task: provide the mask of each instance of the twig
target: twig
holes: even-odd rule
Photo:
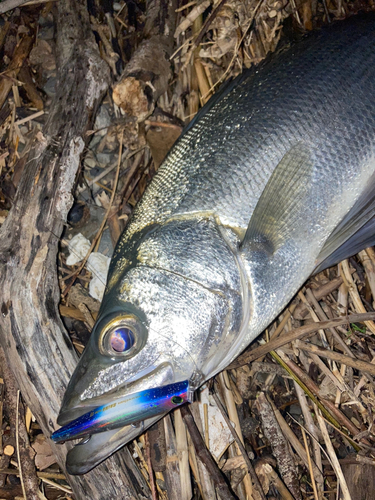
[[[371,246],[365,250],[361,251],[358,255],[361,261],[366,272],[366,276],[372,293],[373,300],[375,300],[375,272],[374,259],[373,261],[374,255],[374,251]]]
[[[72,490],[71,488],[57,483],[47,478],[41,478],[41,480],[45,483],[66,493],[71,495],[72,494]]]
[[[343,377],[340,372],[336,369],[334,372],[330,370],[320,358],[317,354],[311,353],[311,358],[324,374],[330,378],[337,388],[341,395],[341,393],[346,391],[351,399],[352,403],[357,405],[359,410],[363,416],[367,411],[361,402],[345,381]]]
[[[203,406],[204,414],[204,431],[205,443],[207,447],[208,449],[209,447],[209,429],[208,410],[208,404],[206,403],[205,402]]]
[[[37,118],[38,117],[43,115],[44,113],[45,115],[45,111],[42,110],[22,119],[18,120],[13,124],[17,125],[21,125]]]
[[[325,321],[329,319],[321,307],[316,298],[309,288],[306,293],[308,298],[309,302],[311,302],[314,307],[316,311],[316,315],[317,315],[320,321]],[[334,328],[329,328],[330,331],[335,339],[341,347],[344,352],[349,356],[354,357],[349,347],[345,343],[344,341],[338,333]],[[314,319],[315,322],[315,318]]]
[[[351,432],[353,436],[356,436],[359,432],[358,428],[337,408],[333,402],[320,396],[320,389],[310,377],[295,363],[279,350],[276,354],[280,360],[284,363],[284,367],[291,373],[295,375],[295,379],[312,400],[319,408],[329,421],[340,430],[340,425],[347,428]],[[347,436],[351,443],[357,450],[359,449],[355,442]],[[363,439],[361,440],[365,445],[370,445],[368,441]],[[320,397],[321,403],[317,400],[314,394]]]
[[[274,340],[279,336],[284,329],[287,323],[294,313],[296,306],[295,304],[292,304],[285,312],[281,321],[274,332],[271,338]]]
[[[180,409],[182,417],[186,425],[195,448],[197,454],[208,469],[211,476],[215,484],[219,494],[223,500],[235,500],[236,498],[229,488],[223,475],[206,446],[202,437],[197,427],[191,414],[190,409],[186,406],[182,406]]]
[[[223,405],[220,400],[217,394],[214,391],[213,397],[225,420],[240,450],[247,467],[248,471],[249,472],[254,483],[262,499],[262,500],[266,500],[263,490],[257,475],[244,447],[226,412]]]
[[[305,351],[317,354],[319,356],[336,361],[354,368],[361,371],[366,372],[372,375],[375,375],[375,366],[369,362],[364,361],[353,358],[337,352],[326,349],[321,348],[313,344],[307,343],[300,340],[295,340],[295,346]]]
[[[327,317],[323,318],[319,318],[307,299],[301,291],[298,292],[298,297],[300,298],[302,302],[304,302],[309,311],[310,315],[314,322],[318,323],[319,319],[322,320],[327,320]],[[318,330],[323,346],[328,346],[328,343],[324,330],[320,329]],[[310,298],[311,302],[315,299],[311,292],[311,290],[307,290],[306,294],[311,297]]]
[[[349,293],[354,304],[356,311],[360,312],[365,312],[366,310],[363,304],[356,285],[350,271],[349,264],[348,260],[344,260],[340,265],[343,272],[343,277],[346,281],[348,285],[349,289]],[[370,329],[373,334],[375,334],[375,323],[372,321],[366,321],[365,324]]]
[[[302,426],[301,429],[305,448],[308,461],[308,465],[312,484],[314,495],[315,500],[318,500],[318,495],[316,486],[315,481],[312,465],[309,449],[306,437],[306,433]]]
[[[229,418],[234,424],[237,430],[237,433],[242,443],[244,443],[241,427],[235,402],[230,382],[227,371],[224,371],[218,375],[218,379],[220,383],[220,387],[222,391],[224,400],[228,411]],[[244,490],[244,494],[251,500],[253,491],[252,490],[252,485],[251,478],[247,472],[243,480],[241,486]],[[237,455],[242,454],[236,444],[235,444],[229,448],[230,451],[231,447],[233,452]]]
[[[158,495],[155,482],[154,473],[151,460],[151,452],[149,439],[147,431],[144,436],[145,440],[145,444],[147,461],[149,475],[151,490],[152,496],[152,500],[158,500]]]
[[[255,7],[249,20],[247,24],[247,28],[245,29],[241,38],[237,44],[236,45],[233,56],[225,72],[211,88],[209,91],[213,93],[214,88],[215,88],[223,81],[224,81],[227,75],[230,71],[232,67],[232,65],[237,55],[238,50],[246,36],[248,31],[252,25],[254,19],[260,7],[264,0],[259,0],[259,1]],[[204,97],[206,96],[201,96]]]
[[[336,318],[328,321],[324,321],[312,324],[305,325],[301,327],[292,330],[281,337],[274,340],[272,339],[267,343],[261,346],[243,354],[227,367],[227,369],[237,368],[243,365],[250,363],[258,358],[267,354],[271,351],[277,349],[282,346],[307,335],[315,332],[321,329],[326,329],[331,327],[335,327],[340,325],[366,321],[375,319],[375,312],[369,312],[371,313],[355,314],[344,317]]]
[[[22,66],[24,61],[29,54],[32,46],[33,40],[32,36],[24,36],[20,42],[16,47],[14,51],[12,60],[7,68],[3,77],[0,81],[0,108],[2,107],[12,87],[14,80],[18,74]],[[8,78],[4,78],[5,75]],[[1,12],[1,7],[0,8],[0,14]],[[0,4],[1,6],[4,4]]]
[[[39,479],[52,479],[65,480],[66,482],[66,477],[64,474],[55,472],[38,472],[36,473]],[[13,469],[9,468],[0,469],[0,474],[13,475],[19,475],[18,463],[16,461],[12,460],[9,462],[16,467],[17,467],[17,469]]]
[[[206,20],[199,33],[194,41],[193,46],[198,47],[199,46],[205,34],[216,17],[222,7],[227,0],[220,0],[210,15]]]
[[[341,275],[315,289],[312,289],[312,293],[317,301],[321,300],[324,297],[328,295],[341,286],[343,282]],[[305,304],[301,302],[297,305],[293,314],[294,318],[302,320],[308,314],[308,310]]]

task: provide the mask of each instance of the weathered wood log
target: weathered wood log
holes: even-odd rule
[[[172,52],[174,41],[173,35],[175,27],[177,0],[146,0],[146,22],[143,36],[143,40],[127,65],[121,79],[114,88],[113,95],[114,102],[129,116],[136,117],[137,121],[142,121],[153,112],[155,103],[159,96],[167,90],[169,79],[171,75],[170,58]]]
[[[352,500],[372,500],[374,497],[375,471],[375,467],[373,465],[359,464],[343,464],[342,468]]]
[[[57,244],[73,199],[71,194],[85,142],[86,132],[90,127],[97,105],[109,86],[109,69],[100,58],[91,30],[84,0],[66,0],[56,4],[57,48],[59,73],[56,97],[52,105],[47,123],[30,152],[11,210],[0,231],[0,285],[2,293],[0,299],[0,341],[9,365],[16,379],[24,399],[47,437],[56,429],[56,418],[64,392],[77,361],[76,355],[58,312],[59,293],[56,269]],[[124,449],[83,477],[68,477],[76,499],[111,500],[115,498],[138,499],[150,498],[149,489],[133,461],[128,448]],[[65,471],[65,459],[69,446],[50,443],[60,465]]]

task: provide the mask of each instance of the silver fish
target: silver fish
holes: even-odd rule
[[[95,327],[65,394],[58,423],[64,425],[90,411],[133,393],[188,380],[190,389],[195,390],[205,381],[222,370],[270,324],[311,274],[332,265],[374,243],[375,181],[375,17],[368,15],[350,19],[307,37],[297,44],[272,56],[259,66],[243,74],[210,100],[174,146],[146,191],[116,248],[111,264],[107,288]],[[139,424],[96,434],[69,452],[67,463],[70,473],[85,473],[161,417],[139,414],[135,420]]]

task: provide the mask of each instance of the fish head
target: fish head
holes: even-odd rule
[[[130,394],[187,380],[193,390],[203,383],[215,370],[218,364],[225,356],[240,328],[243,319],[241,277],[232,242],[228,242],[215,221],[209,218],[173,220],[166,224],[136,235],[124,245],[120,242],[111,264],[107,288],[92,335],[72,377],[63,400],[58,422],[61,426],[101,405],[108,404]],[[138,414],[134,421],[141,421],[147,418],[147,414]]]

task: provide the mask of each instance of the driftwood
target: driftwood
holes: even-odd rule
[[[301,495],[298,481],[298,477],[293,459],[290,453],[287,442],[277,422],[271,406],[267,400],[264,393],[260,393],[256,402],[256,403],[262,423],[263,430],[266,437],[270,443],[275,457],[278,463],[280,473],[286,485],[289,489],[295,499],[300,499]]]
[[[177,0],[147,0],[146,24],[143,35],[144,39],[130,60],[121,79],[114,88],[113,95],[114,102],[129,116],[135,117],[139,123],[152,113],[157,99],[167,90],[171,73],[170,60],[174,43],[173,34],[175,26]]]
[[[372,500],[374,496],[375,473],[375,469],[373,465],[359,464],[344,464],[342,468],[352,500]]]
[[[85,133],[89,128],[99,102],[109,83],[109,69],[99,56],[90,27],[85,0],[57,2],[56,23],[58,28],[57,47],[59,74],[56,97],[47,122],[30,152],[11,211],[1,229],[0,238],[0,283],[1,289],[0,314],[1,343],[8,363],[16,379],[24,400],[35,416],[45,435],[49,436],[56,428],[56,418],[65,389],[77,362],[76,354],[61,321],[58,310],[59,292],[56,271],[57,246],[67,214],[73,201],[71,193],[79,165],[80,157],[85,145]],[[148,487],[134,464],[129,449],[125,448],[84,477],[68,477],[76,499],[106,499],[121,498],[150,498]],[[65,471],[65,458],[69,445],[57,445],[50,443],[60,465]]]

